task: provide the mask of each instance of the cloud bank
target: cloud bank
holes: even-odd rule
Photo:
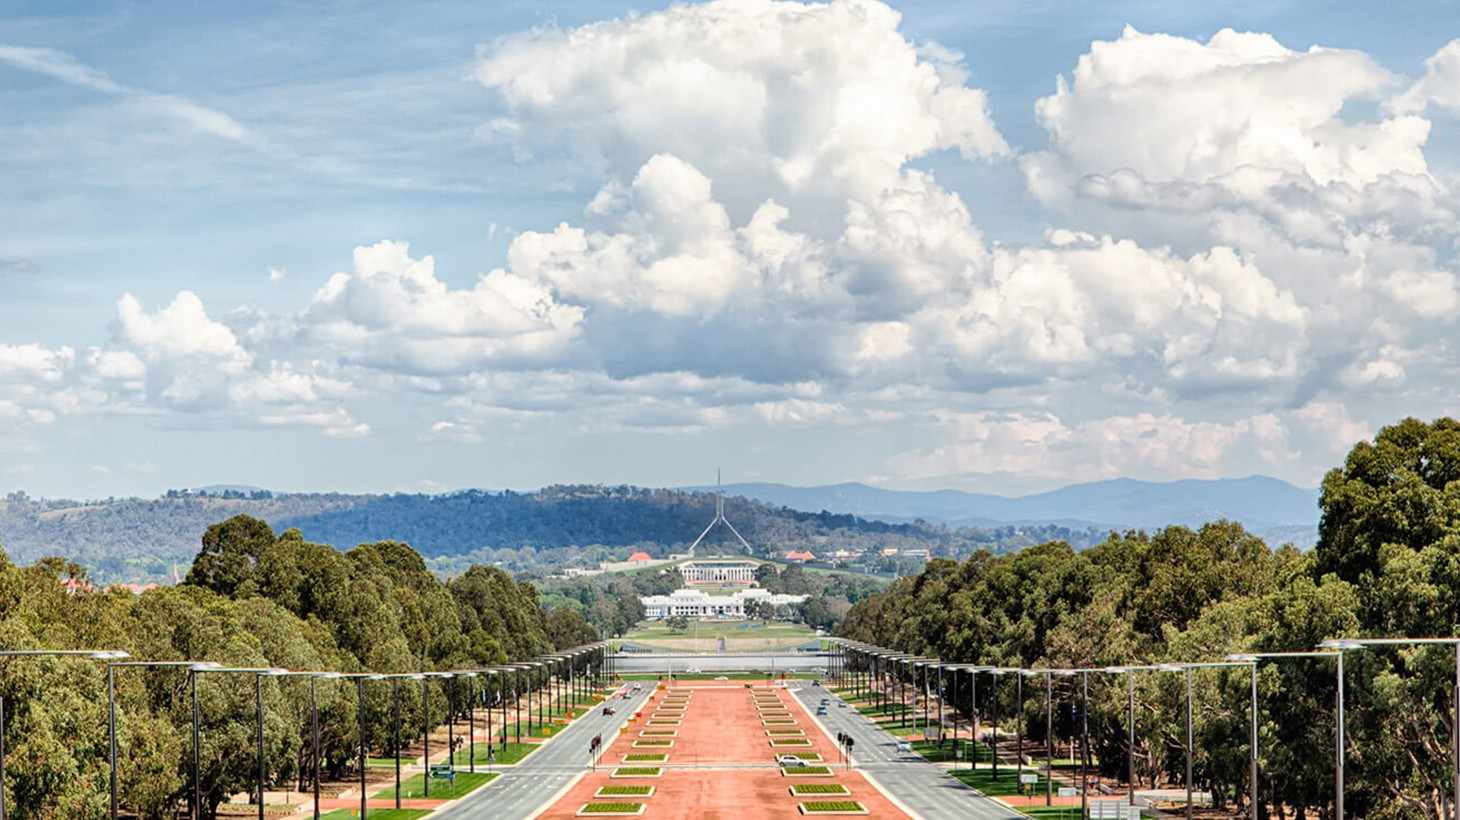
[[[37,426],[76,412],[204,414],[236,424],[307,426],[337,437],[372,433],[349,410],[358,399],[406,392],[431,398],[437,416],[415,435],[471,444],[495,427],[576,411],[586,433],[697,432],[742,426],[919,427],[932,443],[896,454],[877,470],[888,481],[972,484],[981,476],[1045,479],[1206,476],[1262,471],[1308,482],[1370,427],[1375,406],[1436,408],[1432,388],[1457,376],[1456,195],[1427,163],[1428,110],[1459,110],[1460,40],[1443,47],[1410,82],[1356,50],[1290,49],[1267,34],[1220,31],[1205,42],[1132,30],[1092,46],[1034,107],[1048,144],[1011,147],[970,75],[971,59],[903,36],[897,12],[870,0],[810,4],[748,0],[693,5],[566,30],[549,28],[507,37],[480,49],[470,76],[501,108],[484,105],[480,135],[509,144],[522,162],[561,153],[597,188],[577,220],[518,232],[502,264],[455,288],[402,240],[362,247],[296,311],[277,315],[246,306],[215,319],[190,291],[157,308],[122,297],[111,343],[84,351],[0,345],[0,419]],[[980,230],[962,193],[943,186],[923,161],[952,155],[970,163],[1015,163],[1050,221],[1043,243],[1006,244]],[[107,77],[56,54],[10,51],[0,59],[108,93],[122,92]]]

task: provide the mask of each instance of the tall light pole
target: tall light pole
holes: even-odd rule
[[[178,667],[189,668],[197,666],[216,667],[220,665],[212,662],[180,661],[114,661],[108,663],[107,676],[108,707],[109,761],[109,789],[110,817],[117,818],[119,810],[118,785],[118,742],[115,685],[115,670],[119,667]],[[126,657],[126,653],[120,653],[117,657]]]
[[[1128,692],[1128,805],[1134,808],[1135,790],[1135,721],[1134,698],[1135,678],[1134,673],[1138,671],[1156,671],[1161,667],[1153,665],[1107,666],[1104,671],[1111,674],[1123,674],[1127,676]]]
[[[1236,653],[1225,656],[1225,660],[1251,664],[1251,719],[1250,732],[1251,800],[1252,804],[1250,813],[1253,820],[1258,820],[1258,800],[1259,796],[1258,761],[1259,736],[1258,732],[1257,705],[1258,663],[1264,660],[1303,658],[1336,658],[1338,673],[1338,688],[1342,690],[1342,651],[1322,651],[1318,652],[1286,652]],[[1343,731],[1341,718],[1336,730],[1339,740],[1335,747],[1336,760],[1335,773],[1337,788],[1336,800],[1337,818],[1342,818],[1342,780],[1341,769],[1337,755],[1341,753]]]
[[[277,675],[288,670],[263,667],[224,667],[215,663],[206,662],[191,664],[190,669],[193,690],[194,780],[194,793],[198,800],[197,811],[201,813],[201,802],[199,760],[199,713],[197,695],[197,673],[250,674],[255,675],[256,737],[256,756],[258,773],[257,794],[259,820],[264,819],[263,796],[265,773],[265,764],[263,738],[263,700],[262,681],[265,676]]]
[[[1046,771],[1046,806],[1052,806],[1053,784],[1053,762],[1054,750],[1052,712],[1052,679],[1055,673],[1063,670],[1047,669],[1025,669],[1021,674],[1028,677],[1044,675],[1046,679],[1046,750],[1047,754]]]
[[[264,676],[280,678],[287,677],[308,677],[310,685],[311,727],[313,764],[312,779],[313,811],[314,820],[318,820],[320,816],[320,793],[321,745],[317,696],[317,682],[321,679],[338,679],[344,676],[340,673],[329,671],[299,671],[275,670],[263,672]]]
[[[1162,664],[1157,667],[1158,671],[1177,672],[1184,672],[1186,686],[1186,819],[1190,820],[1193,816],[1193,705],[1192,674],[1194,669],[1223,667],[1244,666],[1249,665],[1243,662],[1219,661],[1167,664]]]
[[[130,657],[130,653],[120,650],[6,650],[0,651],[0,657],[63,656],[81,657],[94,660],[118,660]],[[6,810],[4,785],[5,779],[5,749],[4,740],[5,726],[4,697],[0,694],[0,820],[5,820]]]
[[[1452,810],[1456,820],[1460,820],[1460,638],[1375,638],[1326,640],[1318,644],[1319,648],[1342,651],[1362,649],[1368,646],[1449,645],[1455,649],[1455,683],[1452,689],[1457,719],[1452,737],[1454,761],[1453,786],[1454,790]],[[1343,739],[1340,731],[1336,759],[1341,766],[1343,759]],[[1342,819],[1342,781],[1340,779],[1337,808],[1338,820]],[[1342,722],[1342,672],[1339,671],[1340,679],[1338,714]],[[1340,671],[1343,663],[1341,655],[1338,660]]]

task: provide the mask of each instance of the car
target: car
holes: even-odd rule
[[[813,680],[811,685],[814,687],[819,687],[821,686],[821,682],[818,678],[818,680]]]
[[[792,767],[808,765],[806,761],[795,755],[782,755],[777,758],[777,762],[780,767]]]
[[[610,716],[615,714],[615,710],[613,708],[605,706],[602,711],[602,714],[606,716]]]
[[[912,753],[913,750],[910,742],[904,739],[897,739],[895,746],[895,750],[900,753]]]
[[[701,674],[701,670],[697,668],[689,668],[684,670],[684,674]]]
[[[826,706],[818,706],[815,712],[815,714],[819,716],[823,716],[828,714]]]
[[[642,690],[642,685],[639,683],[634,683],[631,691],[637,692]]]
[[[714,677],[714,681],[727,681],[730,679],[726,676],[720,676]]]

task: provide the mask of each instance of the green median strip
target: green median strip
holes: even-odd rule
[[[434,798],[457,797],[462,796],[491,781],[498,774],[482,772],[473,773],[457,771],[453,780],[443,779],[431,779],[430,796]],[[425,777],[421,774],[417,774],[401,782],[400,794],[401,798],[425,798]],[[395,798],[395,788],[393,784],[373,794],[373,798],[391,799]]]

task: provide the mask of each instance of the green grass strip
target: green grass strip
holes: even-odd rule
[[[809,812],[860,812],[865,811],[865,807],[857,801],[811,801],[800,804]]]
[[[608,785],[600,787],[597,791],[595,797],[632,796],[639,796],[644,797],[652,795],[655,790],[653,786],[641,785]]]
[[[796,796],[809,795],[846,795],[851,794],[846,786],[839,784],[794,784],[790,788],[792,794]]]
[[[789,766],[782,770],[788,775],[826,775],[831,774],[831,769],[827,766]]]
[[[474,773],[458,771],[454,779],[454,787],[452,781],[443,779],[431,781],[430,796],[436,798],[459,797],[467,794],[495,778],[497,773],[478,772]],[[400,792],[401,798],[419,798],[426,797],[424,776],[420,773],[402,781]],[[395,788],[393,784],[371,796],[378,798],[395,798]]]
[[[642,809],[642,803],[616,802],[597,802],[586,804],[580,812],[638,814]]]

